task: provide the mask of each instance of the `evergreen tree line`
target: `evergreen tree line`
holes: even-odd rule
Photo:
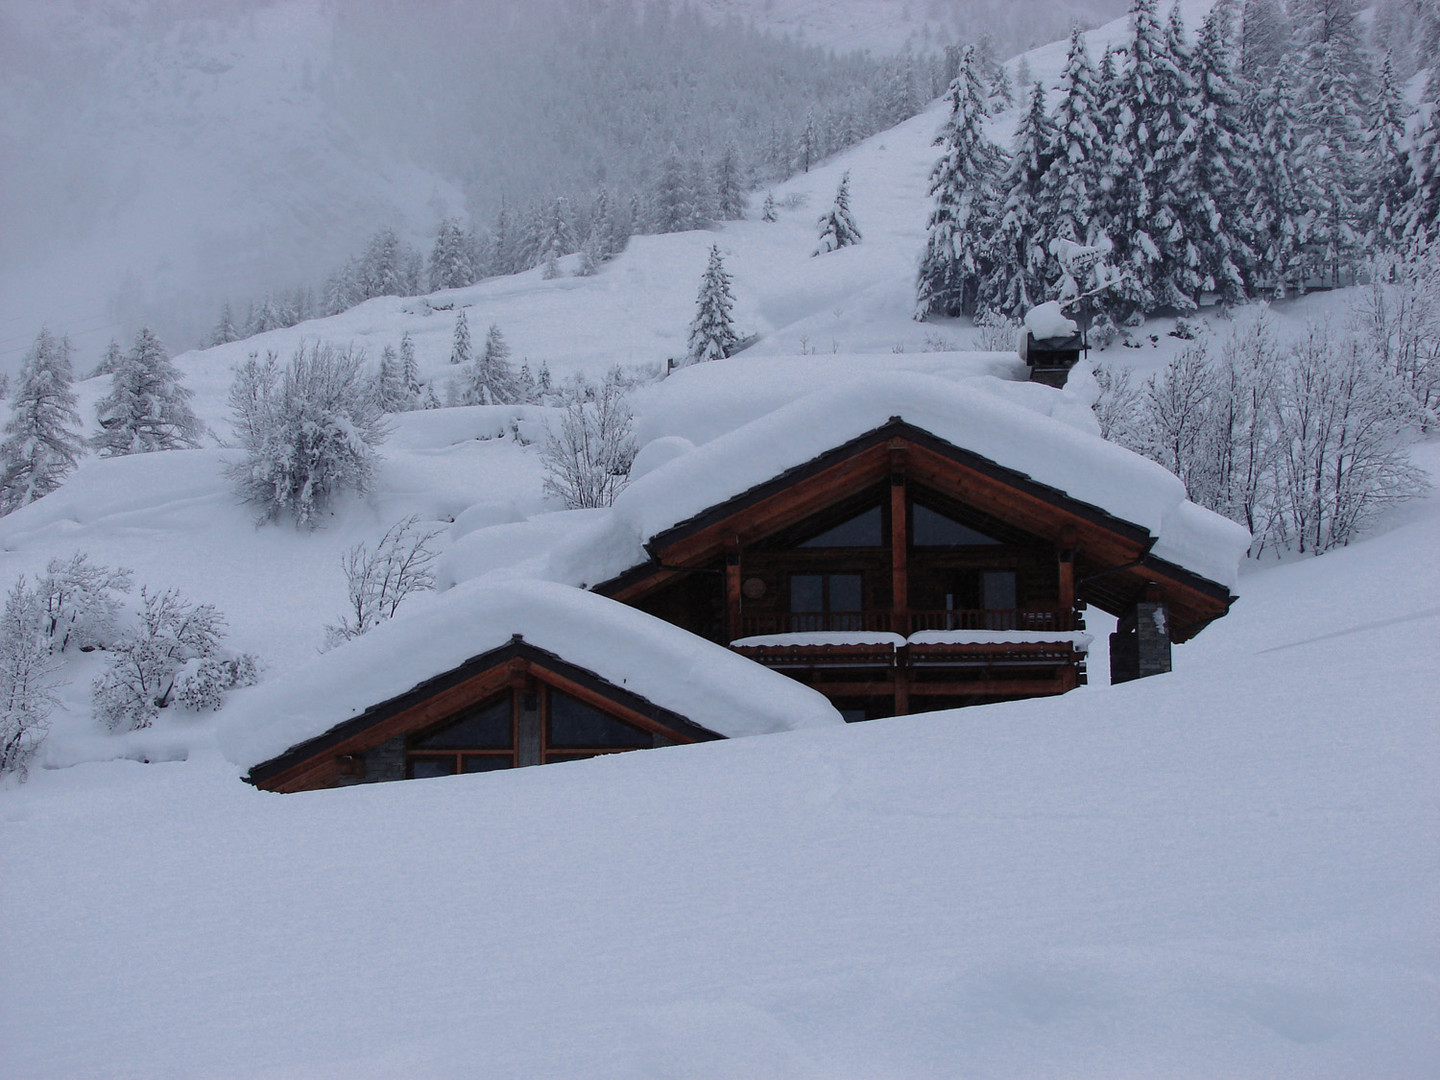
[[[1156,309],[1190,312],[1203,302],[1232,303],[1351,283],[1372,253],[1433,241],[1440,202],[1440,77],[1431,75],[1426,106],[1411,117],[1391,59],[1375,56],[1365,41],[1356,0],[1219,0],[1192,43],[1177,5],[1162,23],[1153,0],[1133,0],[1130,42],[1092,62],[1080,32],[1074,32],[1054,107],[1039,82],[1025,91],[1024,109],[1008,154],[988,138],[982,123],[993,103],[974,50],[966,49],[949,92],[951,114],[937,141],[944,151],[931,176],[932,213],[918,283],[917,315],[994,313],[1013,317],[1061,292],[1064,245],[1098,246],[1107,252],[1107,279],[1078,284],[1100,293],[1101,320],[1134,322]]]
[[[0,514],[7,514],[57,489],[76,465],[87,446],[102,456],[122,456],[137,453],[197,447],[205,429],[190,407],[191,392],[180,384],[183,377],[152,330],[144,326],[128,353],[112,342],[100,367],[111,375],[111,390],[96,403],[97,432],[86,437],[73,388],[72,347],[68,339],[43,328],[22,361],[0,447]]]

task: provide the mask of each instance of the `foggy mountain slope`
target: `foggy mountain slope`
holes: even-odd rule
[[[993,16],[1002,54],[1010,25],[1062,17],[1036,2],[979,15],[974,4],[932,4],[921,22],[907,24],[905,5],[847,0],[708,0],[697,9],[717,23],[707,28],[680,11],[645,24],[644,35],[597,34],[607,8],[564,0],[517,6],[504,0],[332,3],[321,0],[207,0],[193,3],[0,0],[0,154],[7,180],[0,188],[0,370],[12,369],[42,323],[71,335],[87,368],[112,335],[124,339],[148,319],[175,348],[195,344],[227,298],[242,306],[263,291],[318,283],[382,225],[425,248],[442,216],[492,215],[506,198],[515,206],[554,191],[625,185],[650,173],[673,139],[686,148],[720,146],[753,111],[743,94],[773,94],[775,114],[800,124],[812,103],[841,99],[863,68],[836,65],[822,77],[797,71],[815,60],[806,51],[743,29],[731,15],[826,48],[882,54],[906,44],[905,25],[933,27],[932,43],[983,34]],[[1119,0],[1073,0],[1076,17],[1090,19]],[[683,125],[656,118],[666,107],[685,117]],[[578,65],[595,75],[576,88]]]
[[[1068,34],[1074,24],[1089,28],[1123,15],[1126,6],[1123,0],[1057,0],[1050,2],[1018,0],[700,0],[702,7],[718,17],[735,16],[752,20],[763,28],[795,36],[803,42],[837,50],[868,49],[877,53],[897,53],[906,48],[923,51],[959,41],[973,41],[988,31],[1002,57]]]

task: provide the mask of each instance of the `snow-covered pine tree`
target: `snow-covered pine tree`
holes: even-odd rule
[[[462,287],[473,283],[476,278],[470,255],[470,246],[467,238],[456,220],[446,218],[440,223],[429,261],[429,287],[432,291]]]
[[[533,404],[538,403],[538,390],[535,378],[526,359],[522,361],[516,377],[516,395],[517,403],[526,404]]]
[[[685,167],[677,149],[673,147],[663,161],[654,196],[655,213],[652,225],[657,233],[672,233],[689,229],[694,216],[694,196],[690,189]]]
[[[1407,156],[1406,131],[1409,110],[1396,82],[1391,57],[1387,54],[1383,60],[1374,98],[1370,108],[1362,169],[1366,186],[1366,194],[1362,214],[1366,250],[1393,251],[1399,243],[1404,231],[1404,213],[1411,177]]]
[[[1115,243],[1114,262],[1121,278],[1110,294],[1121,318],[1134,319],[1162,304],[1182,310],[1193,310],[1200,290],[1199,253],[1193,238],[1199,223],[1194,220],[1193,131],[1194,86],[1187,71],[1188,57],[1177,7],[1164,30],[1155,15],[1155,0],[1133,0],[1131,11],[1132,38],[1126,62],[1118,77],[1120,100],[1113,151],[1101,184],[1108,182],[1111,215],[1107,230]]]
[[[993,265],[981,289],[986,307],[1017,318],[1047,298],[1048,241],[1054,237],[1053,225],[1037,216],[1045,205],[1042,194],[1044,179],[1051,169],[1050,154],[1055,143],[1055,133],[1045,107],[1045,89],[1038,81],[1029,94],[1029,106],[1018,125],[1006,167],[997,184],[1002,201],[994,243]]]
[[[91,374],[92,378],[113,374],[118,370],[123,360],[123,351],[117,340],[112,337],[101,359]]]
[[[1117,213],[1113,176],[1116,159],[1120,152],[1117,141],[1122,104],[1121,74],[1112,45],[1107,42],[1097,68],[1095,121],[1100,140],[1101,152],[1097,159],[1095,182],[1092,192],[1090,228],[1091,237],[1101,233],[1108,237],[1113,235]]]
[[[551,373],[548,367],[548,362],[543,360],[536,378],[536,400],[543,403],[553,391],[553,383]]]
[[[1291,28],[1282,0],[1242,0],[1239,51],[1239,67],[1241,75],[1253,86],[1262,87],[1270,84],[1291,46]]]
[[[763,205],[762,210],[761,220],[767,223],[774,223],[778,220],[776,203],[773,192],[767,192]]]
[[[406,291],[404,259],[405,253],[402,245],[394,230],[387,227],[378,231],[372,238],[361,261],[359,283],[365,299],[389,295],[403,295]]]
[[[817,256],[857,244],[861,241],[862,236],[852,216],[849,205],[849,186],[850,174],[847,169],[840,180],[833,205],[818,221],[819,243],[811,256]]]
[[[1195,112],[1195,193],[1199,220],[1192,234],[1200,252],[1204,289],[1216,293],[1229,304],[1241,301],[1246,296],[1256,263],[1256,225],[1249,196],[1255,185],[1254,171],[1258,148],[1245,119],[1242,99],[1230,61],[1230,4],[1217,3],[1204,20],[1193,63],[1197,108]]]
[[[1072,31],[1066,65],[1060,83],[1060,97],[1050,126],[1051,142],[1044,153],[1049,165],[1041,180],[1034,213],[1051,239],[1062,238],[1085,246],[1093,242],[1097,224],[1095,220],[1101,162],[1109,156],[1105,139],[1098,126],[1099,94],[1096,73],[1090,61],[1082,32],[1077,28]],[[1052,260],[1047,269],[1047,280],[1053,282],[1060,271]]]
[[[992,114],[999,114],[1015,106],[1015,93],[1008,71],[1003,63],[997,63],[987,93],[987,103]],[[1022,92],[1026,88],[1022,86]]]
[[[621,246],[617,239],[617,221],[609,190],[601,186],[592,208],[590,228],[587,237],[587,245],[596,266],[613,256]]]
[[[1259,152],[1255,160],[1254,187],[1249,200],[1255,212],[1257,267],[1252,285],[1278,298],[1304,289],[1304,251],[1314,214],[1305,201],[1306,176],[1290,83],[1282,65],[1268,88],[1254,99]]]
[[[405,331],[402,335],[399,351],[402,387],[410,403],[408,407],[412,409],[422,390],[418,370],[418,364],[412,339],[409,332]]]
[[[77,463],[83,448],[76,395],[72,391],[73,375],[70,359],[71,347],[67,338],[57,338],[47,329],[43,329],[23,358],[0,451],[0,514],[7,514],[57,489]]]
[[[470,404],[514,404],[518,399],[516,378],[509,362],[511,350],[498,326],[491,323],[479,354],[466,372],[465,401]]]
[[[557,259],[574,251],[576,247],[573,230],[571,226],[568,202],[564,197],[558,197],[550,204],[543,223],[543,229],[540,239],[540,257],[544,269],[542,277],[550,281],[559,275]]]
[[[715,188],[718,217],[723,220],[742,220],[745,216],[746,194],[737,152],[733,144],[727,144],[716,165]]]
[[[454,331],[450,363],[454,365],[463,365],[469,363],[473,357],[471,338],[466,313],[462,310],[458,313]]]
[[[993,233],[998,200],[995,187],[1003,153],[982,131],[986,110],[973,46],[967,46],[961,57],[959,72],[949,88],[950,114],[934,144],[944,149],[931,174],[929,192],[935,203],[927,222],[927,240],[918,275],[916,317],[921,319],[930,314],[957,315],[975,312],[981,282],[989,267],[989,244]]]
[[[189,403],[194,393],[180,385],[182,374],[176,369],[158,338],[149,327],[143,327],[112,379],[112,390],[95,405],[100,429],[91,442],[99,454],[107,457],[197,447],[204,430]]]
[[[702,151],[700,155],[692,159],[687,170],[688,184],[692,200],[692,214],[687,227],[691,229],[708,228],[717,216],[716,200]]]
[[[382,350],[375,379],[375,395],[380,408],[385,412],[399,412],[409,409],[410,398],[405,389],[403,373],[399,357],[393,345],[386,343]]]
[[[803,172],[808,173],[811,167],[820,157],[818,128],[813,110],[807,113],[805,124],[801,133],[799,149],[800,164]]]
[[[227,299],[223,304],[218,320],[209,337],[208,344],[212,346],[226,344],[239,339],[239,332],[235,323],[230,303]],[[116,352],[119,352],[118,343],[111,342],[115,345]],[[102,373],[97,370],[97,374]]]
[[[1359,8],[1356,0],[1302,0],[1298,4],[1301,83],[1298,112],[1302,123],[1302,155],[1308,168],[1308,182],[1302,190],[1306,203],[1316,209],[1310,240],[1316,246],[1311,258],[1311,270],[1337,286],[1359,257],[1364,189],[1363,171],[1365,59],[1360,34]]]
[[[731,278],[725,270],[718,245],[712,245],[706,270],[703,276],[697,298],[697,313],[690,326],[688,342],[688,358],[691,363],[727,358],[739,341],[732,320],[733,296],[730,290]]]
[[[1440,243],[1440,78],[1431,80],[1430,101],[1421,111],[1415,125],[1408,157],[1411,175],[1408,200],[1405,212],[1404,235],[1407,242],[1419,246]],[[1433,69],[1440,73],[1440,62]]]

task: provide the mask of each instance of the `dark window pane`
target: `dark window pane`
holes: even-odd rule
[[[981,577],[982,605],[987,611],[1014,609],[1017,605],[1016,576],[1013,571],[994,571],[983,573]]]
[[[467,773],[478,773],[513,768],[513,758],[508,755],[485,755],[481,756],[467,755],[462,758],[462,772]]]
[[[828,610],[834,612],[862,612],[862,576],[858,574],[828,574],[829,596]]]
[[[513,728],[511,716],[511,696],[508,692],[500,697],[466,711],[447,723],[415,740],[411,745],[418,749],[510,749],[513,745]]]
[[[799,545],[808,548],[823,547],[883,547],[882,510],[877,506],[835,526]]]
[[[413,757],[408,760],[408,775],[412,778],[424,778],[451,775],[455,772],[455,758],[451,756],[433,758]]]
[[[554,748],[646,748],[654,744],[651,734],[617,719],[565,694],[550,689],[547,734],[547,746]]]
[[[924,506],[915,503],[913,507],[912,542],[915,546],[932,547],[997,545],[999,541]]]
[[[790,576],[790,610],[795,613],[816,612],[822,611],[824,595],[823,588],[824,580],[821,575],[794,574]]]
[[[551,752],[546,755],[545,760],[545,764],[557,763],[567,761],[582,760],[592,758],[600,755],[594,753],[584,752]]]

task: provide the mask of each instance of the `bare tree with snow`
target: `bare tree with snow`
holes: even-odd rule
[[[558,425],[550,427],[541,451],[546,471],[544,490],[562,499],[569,509],[609,506],[628,482],[628,475],[637,450],[633,429],[633,414],[626,394],[623,374],[618,367],[611,370],[598,388],[581,381],[570,391]]]
[[[339,623],[326,627],[326,647],[330,648],[367,632],[380,623],[393,617],[400,604],[413,593],[433,589],[435,581],[432,566],[437,554],[429,545],[443,530],[423,527],[415,514],[394,523],[372,549],[362,543],[351,548],[342,556],[341,565],[347,581],[348,608]]]
[[[41,630],[44,614],[40,597],[21,576],[9,590],[0,620],[0,778],[14,774],[22,781],[48,729],[48,718],[58,704],[58,665]]]

